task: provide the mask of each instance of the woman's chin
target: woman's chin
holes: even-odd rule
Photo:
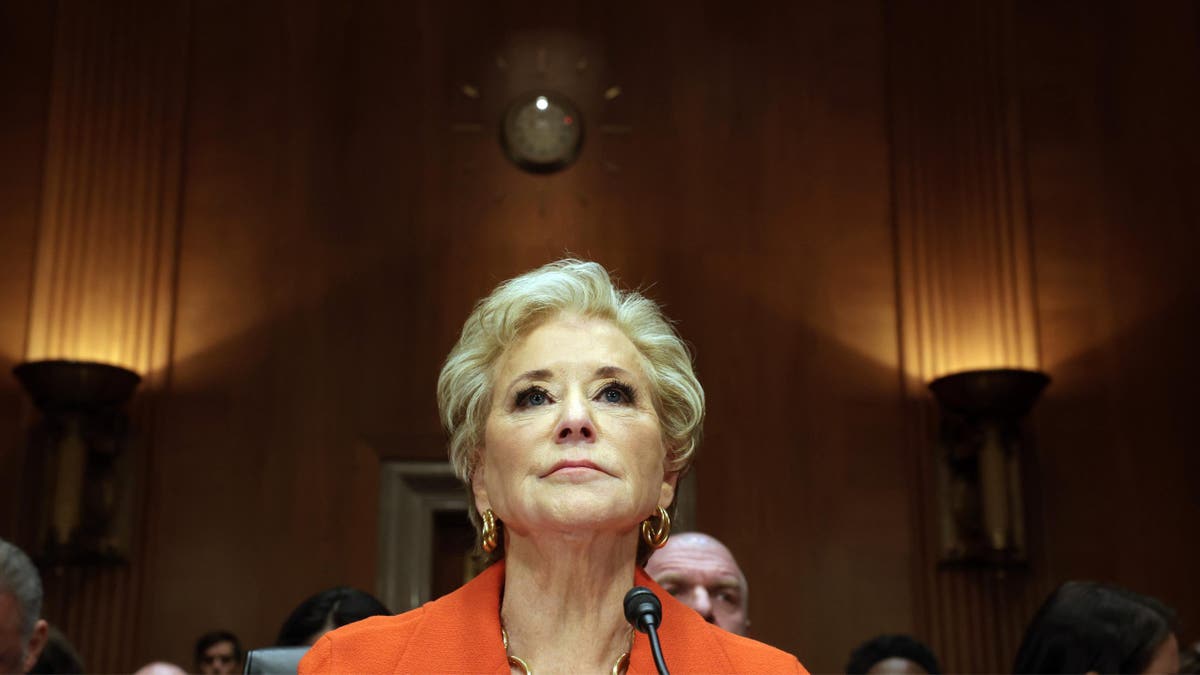
[[[616,533],[634,530],[639,521],[635,511],[627,502],[608,499],[589,498],[589,496],[575,495],[569,498],[556,500],[544,509],[539,519],[543,530],[566,533],[585,534],[589,532],[602,533]]]

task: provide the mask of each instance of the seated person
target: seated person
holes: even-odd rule
[[[686,532],[672,537],[664,547],[654,552],[645,566],[646,573],[676,598],[702,615],[707,621],[735,634],[746,635],[748,631],[748,585],[745,577],[728,548],[712,536],[697,532]]]
[[[30,559],[21,549],[5,540],[0,539],[0,673],[26,673],[35,665],[44,646],[48,635],[48,623],[40,617],[43,599],[43,590],[39,573]]]
[[[373,616],[381,615],[388,616],[393,615],[383,603],[364,591],[349,587],[336,587],[309,597],[293,610],[280,629],[275,646],[311,646],[325,633],[345,625]]]
[[[156,661],[147,664],[134,672],[134,675],[187,675],[186,671],[174,664],[168,662]]]
[[[58,675],[81,674],[86,672],[81,658],[73,646],[61,631],[54,626],[50,625],[46,643],[36,663],[30,673],[36,675]]]
[[[197,640],[194,650],[194,658],[195,672],[205,675],[232,675],[242,672],[243,660],[243,651],[239,640],[233,633],[223,630],[217,630],[204,634]]]
[[[1200,641],[1182,649],[1179,655],[1179,671],[1180,675],[1187,675],[1200,674]]]
[[[1090,582],[1073,581],[1066,583],[1051,593],[1034,617],[1019,648],[1013,671],[1019,674],[1046,673],[1177,673],[1179,666],[1178,642],[1174,634],[1174,613],[1158,600],[1115,586]]]
[[[879,675],[890,674],[903,675],[907,674],[918,675],[924,674],[935,675],[940,674],[940,666],[932,651],[925,645],[909,635],[894,634],[877,636],[858,646],[852,652],[845,672],[849,675]]]

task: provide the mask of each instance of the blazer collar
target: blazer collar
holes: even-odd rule
[[[505,563],[500,561],[490,566],[461,589],[425,606],[426,616],[417,629],[398,663],[397,672],[477,672],[506,673],[510,671],[501,637],[500,614],[500,597],[504,581]],[[658,597],[663,607],[663,620],[658,632],[666,663],[671,670],[681,672],[714,671],[731,671],[732,664],[717,640],[712,639],[710,631],[719,629],[708,624],[694,611],[678,601],[655,582],[639,566],[635,574],[635,584],[647,587]],[[656,671],[647,635],[636,631],[630,658],[629,673],[653,675]]]

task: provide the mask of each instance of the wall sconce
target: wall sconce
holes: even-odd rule
[[[122,410],[142,378],[136,373],[114,365],[66,360],[47,360],[22,363],[12,370],[41,412],[42,420],[32,431],[30,445],[42,479],[35,489],[39,561],[49,565],[113,563],[127,560],[132,514],[132,468],[124,451],[128,438],[128,419]]]
[[[935,379],[929,386],[941,408],[940,445],[937,465],[938,475],[942,563],[996,566],[1020,565],[1027,561],[1019,447],[1021,443],[1020,421],[1029,411],[1051,379],[1041,372],[1015,369],[996,369],[960,372]]]

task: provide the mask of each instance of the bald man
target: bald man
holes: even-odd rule
[[[152,662],[135,671],[134,675],[187,675],[185,671],[180,667],[172,663],[158,661],[160,662]]]
[[[30,559],[16,546],[0,538],[0,673],[26,673],[33,668],[47,640],[48,623],[40,617],[43,596],[43,590],[38,571]]]
[[[707,621],[735,634],[746,635],[748,630],[748,587],[745,577],[728,548],[715,538],[699,532],[688,532],[672,536],[664,547],[653,553],[645,567],[647,573],[676,598],[701,614]]]

